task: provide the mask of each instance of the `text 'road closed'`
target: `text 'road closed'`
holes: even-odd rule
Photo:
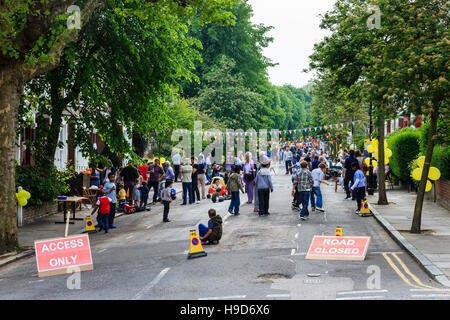
[[[344,237],[322,236],[314,236],[314,237],[305,259],[334,260],[364,260],[369,246],[370,237]]]

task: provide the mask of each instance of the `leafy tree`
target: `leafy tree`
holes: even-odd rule
[[[235,62],[226,56],[222,56],[217,65],[212,68],[205,76],[205,81],[197,99],[195,101],[195,105],[202,111],[208,114],[214,119],[223,124],[228,128],[245,130],[249,128],[258,128],[258,117],[257,110],[264,107],[264,101],[262,96],[255,92],[250,91],[244,85],[244,81],[241,74],[232,74],[235,66]]]
[[[77,41],[80,31],[76,29],[68,29],[66,22],[67,18],[66,9],[74,2],[63,0],[32,1],[24,0],[4,1],[0,3],[0,78],[0,126],[2,130],[0,137],[0,174],[5,181],[0,187],[0,254],[7,251],[13,251],[18,247],[16,227],[16,214],[14,178],[14,147],[20,99],[25,84],[57,67],[64,50],[69,43]],[[129,0],[125,3],[138,6],[132,9],[120,7],[116,8],[116,12],[122,14],[124,19],[128,17],[140,17],[144,20],[154,12],[156,4],[167,20],[162,20],[169,24],[180,18],[185,18],[191,15],[198,15],[202,24],[220,20],[227,21],[232,14],[224,8],[229,5],[230,0],[208,1],[203,0],[179,1],[168,0],[150,1]],[[77,2],[81,9],[81,26],[86,23],[96,9],[105,5],[106,0],[81,0]],[[96,106],[96,112],[87,110],[101,130],[108,136],[114,135],[117,123],[111,124],[100,116],[102,111],[110,111],[105,107]],[[85,100],[102,101],[99,97],[108,89],[100,86],[95,97],[83,96]],[[156,29],[162,25],[161,21],[153,21],[153,25],[149,23],[145,28]],[[112,96],[121,94],[117,91],[111,90]],[[95,51],[95,45],[85,49]],[[178,34],[169,32],[176,40]],[[179,27],[186,30],[187,26],[179,24]],[[86,56],[95,60],[95,54]],[[131,102],[122,96],[123,102]],[[121,81],[129,81],[129,78],[122,78]],[[170,13],[175,11],[176,15],[171,17]],[[138,64],[131,67],[138,69]],[[125,61],[127,56],[121,56]]]
[[[252,24],[251,19],[253,12],[248,0],[234,0],[231,11],[235,18],[233,23],[225,25],[221,25],[214,23],[203,25],[194,20],[190,30],[190,35],[200,41],[203,47],[201,54],[203,61],[197,66],[196,74],[201,82],[197,83],[193,82],[183,84],[184,92],[184,96],[191,97],[197,96],[205,77],[216,65],[221,60],[223,55],[227,56],[235,62],[232,72],[234,74],[241,73],[243,80],[243,85],[253,91],[260,92],[267,83],[267,67],[274,66],[272,62],[261,53],[274,39],[266,35],[274,27],[268,27],[261,24],[257,25]]]

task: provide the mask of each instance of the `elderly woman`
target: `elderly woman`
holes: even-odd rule
[[[243,164],[243,171],[245,187],[245,192],[247,193],[248,199],[247,203],[251,204],[253,200],[254,190],[254,186],[253,182],[256,175],[256,170],[255,165],[252,159],[252,155],[249,151],[245,155],[245,160]]]

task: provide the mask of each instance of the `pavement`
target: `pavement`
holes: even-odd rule
[[[291,210],[291,187],[290,176],[284,175],[282,166],[278,167],[278,175],[273,177],[275,191],[270,196],[270,216],[260,217],[253,212],[253,205],[246,203],[246,196],[241,194],[241,215],[233,216],[227,213],[228,201],[213,204],[210,200],[202,200],[200,204],[182,206],[180,196],[172,203],[169,215],[170,223],[162,223],[162,204],[153,205],[152,211],[120,216],[117,220],[117,228],[107,234],[99,233],[89,235],[95,270],[80,273],[81,284],[79,289],[68,288],[73,275],[61,275],[45,278],[38,278],[34,256],[29,256],[0,267],[0,299],[86,299],[211,300],[298,300],[302,299],[361,300],[450,299],[450,290],[427,272],[421,266],[400,243],[394,241],[388,230],[380,224],[375,217],[362,218],[355,214],[356,205],[354,201],[344,200],[345,195],[342,191],[334,192],[334,186],[322,186],[325,213],[311,212],[309,221],[299,221],[298,212]],[[365,261],[306,260],[305,256],[314,235],[334,235],[336,225],[343,227],[345,236],[371,236],[370,244]],[[208,256],[191,260],[187,259],[190,230],[208,221],[207,210],[214,207],[224,220],[224,233],[219,245],[203,246]],[[63,236],[64,225],[46,225],[50,229],[56,228],[56,236]],[[37,236],[28,235],[31,240],[53,237],[42,230]],[[76,233],[78,228],[73,224],[70,233]]]
[[[419,234],[414,234],[410,233],[413,218],[416,195],[407,191],[394,187],[394,190],[390,189],[387,193],[389,205],[377,205],[377,194],[368,197],[370,207],[376,218],[396,242],[400,244],[422,267],[427,273],[443,285],[450,287],[450,245],[450,211],[431,201],[424,201],[422,212],[421,228],[422,232]]]

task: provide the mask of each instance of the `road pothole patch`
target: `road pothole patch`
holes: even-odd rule
[[[271,280],[286,279],[290,279],[294,276],[292,275],[285,274],[279,273],[267,273],[265,274],[259,275],[257,278],[261,280]]]

